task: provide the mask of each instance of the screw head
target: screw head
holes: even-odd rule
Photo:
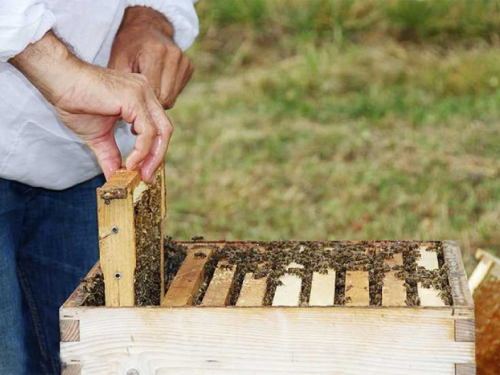
[[[117,226],[113,226],[111,229],[111,230],[113,234],[117,234],[119,231],[118,227]]]
[[[135,369],[131,369],[127,371],[126,375],[140,375],[139,371]]]
[[[120,279],[122,275],[121,274],[120,272],[116,272],[114,276],[116,279]]]
[[[108,205],[110,204],[110,200],[109,199],[105,199],[104,202],[107,206]]]

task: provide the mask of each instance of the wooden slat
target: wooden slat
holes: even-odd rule
[[[164,246],[165,230],[164,220],[165,220],[167,212],[167,206],[166,183],[166,173],[164,164],[162,163],[157,173],[157,177],[158,181],[161,185],[161,217],[160,230],[161,234],[160,239],[160,249],[163,251],[160,251],[160,270],[165,270]],[[161,283],[160,300],[160,305],[163,300],[165,293],[165,272],[162,271],[160,274]]]
[[[185,260],[171,284],[162,302],[162,306],[181,306],[192,305],[204,280],[204,268],[206,263],[214,251],[210,248],[194,248],[188,250]],[[194,255],[200,253],[207,255],[205,257]]]
[[[279,280],[281,281],[282,285],[277,286],[275,293],[272,304],[274,306],[298,306],[300,301],[300,297],[302,281],[300,277],[296,275],[290,274],[286,274],[281,276]],[[293,268],[303,268],[303,266],[295,263],[292,263],[287,266],[287,270]]]
[[[437,254],[436,252],[432,251],[427,251],[428,246],[420,246],[418,250],[420,255],[420,259],[417,260],[417,265],[425,268],[428,270],[435,270],[439,269]]]
[[[236,266],[230,266],[226,260],[221,260],[218,264],[213,276],[208,287],[202,302],[202,306],[210,306],[214,307],[221,306],[225,306],[228,304],[236,270]]]
[[[400,279],[396,276],[397,270],[392,270],[392,267],[398,265],[403,265],[403,258],[402,253],[397,253],[391,258],[384,261],[391,269],[389,272],[385,273],[383,282],[382,299],[382,306],[406,306],[406,293],[405,280]]]
[[[422,283],[418,283],[417,288],[421,306],[445,306],[445,303],[439,295],[439,291],[434,288],[423,288]],[[433,251],[427,251],[428,246],[421,246],[418,250],[421,256],[417,262],[418,266],[423,267],[428,270],[435,270],[439,269],[437,253]]]
[[[105,282],[105,305],[111,307],[126,306],[135,306],[134,276],[136,265],[136,253],[134,219],[133,191],[140,181],[140,175],[135,171],[118,170],[102,188],[97,189],[100,259],[101,268]]]
[[[314,272],[313,275],[311,288],[311,292],[309,300],[309,306],[333,306],[335,297],[335,287],[336,273],[334,269],[328,269],[326,274],[322,274],[318,272]]]
[[[367,306],[370,304],[369,289],[369,276],[368,272],[364,271],[346,271],[345,292],[345,305],[350,306]]]
[[[266,293],[267,285],[267,277],[263,277],[255,280],[253,273],[247,273],[244,278],[241,290],[237,301],[236,306],[243,307],[249,307],[262,306],[264,298]]]
[[[467,306],[474,307],[474,302],[468,284],[465,270],[462,259],[459,243],[455,241],[444,241],[443,246],[444,259],[448,267],[449,280],[453,299],[453,306]]]

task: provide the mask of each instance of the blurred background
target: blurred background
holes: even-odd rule
[[[500,2],[475,0],[429,1],[315,0],[202,0],[197,4],[202,30],[189,54],[196,68],[195,75],[170,114],[176,129],[167,160],[169,212],[167,233],[180,241],[199,234],[208,239],[272,240],[285,239],[321,240],[356,239],[456,239],[462,243],[467,271],[474,267],[473,253],[478,246],[500,254]]]

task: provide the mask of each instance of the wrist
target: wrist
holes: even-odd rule
[[[174,32],[173,26],[171,24],[163,14],[151,8],[140,6],[133,6],[126,9],[120,29],[118,33],[124,29],[145,29],[143,28],[154,29],[160,32],[164,35],[170,38],[173,38]]]
[[[54,33],[49,31],[36,43],[29,45],[24,51],[8,61],[24,74],[28,80],[34,85],[51,104],[56,103],[68,90],[76,79],[81,69],[85,64],[70,52],[66,45],[58,39]]]

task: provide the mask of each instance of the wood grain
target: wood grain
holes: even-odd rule
[[[105,298],[106,306],[114,307],[123,306],[133,306],[135,302],[134,278],[136,263],[135,231],[134,220],[133,191],[140,181],[140,175],[135,171],[118,170],[102,188],[98,189],[98,213],[99,235],[100,262],[105,282]],[[113,199],[101,198],[107,196],[106,192],[113,193],[118,189],[125,189],[126,194],[120,196],[121,198]]]
[[[474,306],[474,302],[469,288],[466,274],[462,259],[459,243],[455,241],[444,241],[443,246],[444,259],[448,267],[448,272],[454,306]]]
[[[460,319],[455,321],[455,341],[466,342],[475,342],[475,319]]]
[[[228,304],[236,270],[236,266],[230,266],[228,261],[224,260],[220,260],[215,271],[213,276],[207,289],[201,305],[204,306],[225,306]]]
[[[65,342],[80,341],[80,326],[78,320],[68,319],[61,319],[60,322],[60,342]]]
[[[369,287],[369,277],[368,272],[362,271],[346,271],[345,292],[345,306],[367,306],[370,304]]]
[[[335,298],[335,289],[336,273],[334,269],[328,269],[326,274],[322,274],[318,272],[314,272],[313,274],[310,297],[309,300],[309,306],[333,306]]]
[[[64,364],[63,362],[61,370],[61,375],[80,375],[82,374],[81,370],[81,366],[78,364]]]
[[[192,305],[195,297],[197,296],[204,278],[204,268],[206,263],[214,251],[210,248],[194,248],[187,251],[186,259],[185,260],[171,284],[162,302],[162,306],[168,307],[171,306],[179,306]],[[205,257],[197,256],[198,253],[205,254]]]
[[[475,375],[476,373],[476,364],[474,363],[457,363],[456,366],[456,370],[455,374],[458,375]]]
[[[452,308],[351,308],[347,307],[315,308],[230,308],[153,308],[68,308],[64,313],[80,320],[81,342],[61,342],[63,362],[81,361],[82,374],[124,374],[133,367],[141,374],[201,374],[385,374],[391,375],[410,374],[455,374],[455,364],[474,362],[474,342],[455,342]]]
[[[402,253],[394,254],[393,258],[386,259],[385,262],[391,269],[390,271],[385,273],[383,282],[382,299],[382,306],[406,306],[406,297],[407,299],[406,291],[405,280],[397,277],[396,274],[398,271],[392,269],[392,267],[397,265],[399,266],[403,265],[403,258]]]
[[[255,280],[253,273],[247,273],[244,278],[241,290],[237,301],[236,306],[243,307],[247,307],[262,306],[264,298],[266,293],[267,285],[267,277],[263,277]]]
[[[273,299],[272,306],[298,306],[300,301],[300,297],[302,281],[300,277],[296,275],[292,274],[285,274],[279,278],[281,285],[277,286]],[[303,268],[303,266],[295,263],[292,263],[287,266],[287,270],[294,268]]]

